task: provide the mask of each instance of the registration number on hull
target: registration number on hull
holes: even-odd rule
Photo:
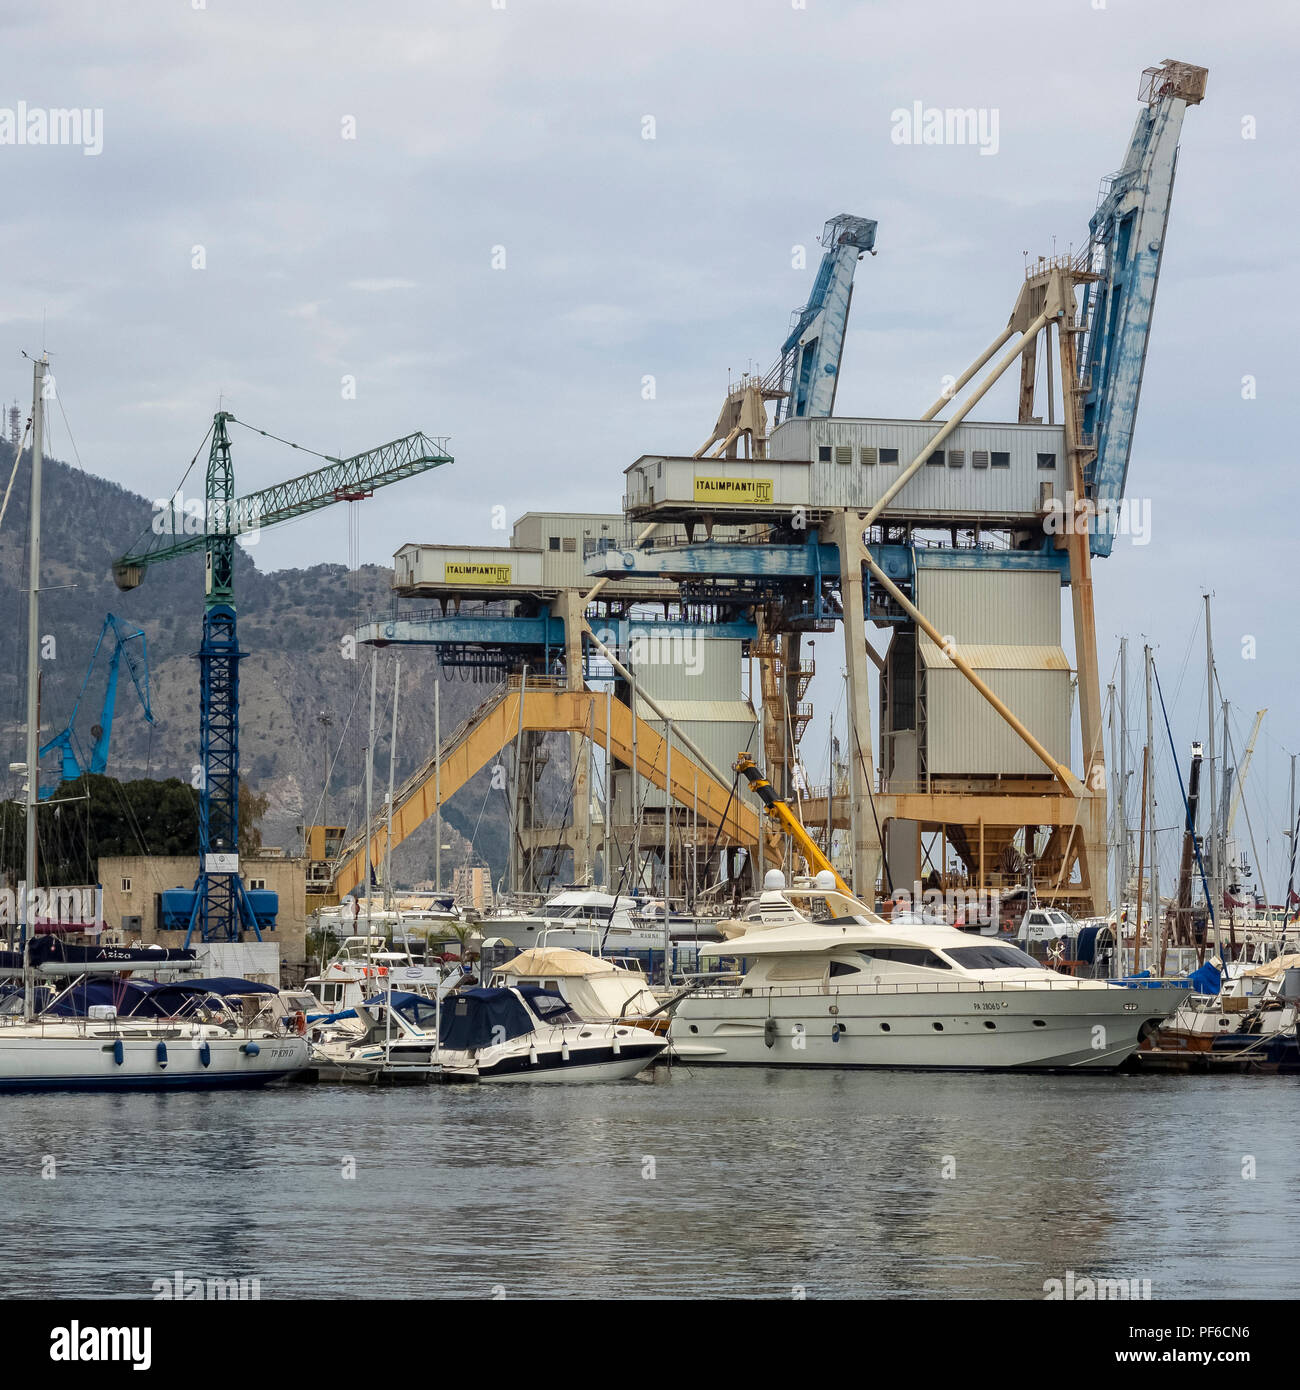
[[[1009,1008],[1009,1001],[977,1001],[973,1002],[973,1009],[977,1012],[986,1012],[1004,1010]]]

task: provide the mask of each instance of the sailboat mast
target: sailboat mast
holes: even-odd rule
[[[1157,943],[1163,938],[1163,926],[1160,919],[1158,846],[1156,817],[1157,803],[1155,784],[1154,753],[1155,748],[1152,691],[1153,653],[1148,645],[1145,650],[1146,662],[1146,707],[1148,758],[1148,776],[1147,781],[1149,802],[1147,810],[1150,838],[1150,900],[1149,939],[1154,962]]]
[[[395,660],[393,703],[391,726],[387,805],[384,880],[384,900],[386,909],[391,909],[391,878],[392,826],[395,774],[398,704],[400,685],[400,655]]]
[[[1207,671],[1208,779],[1209,800],[1207,826],[1204,842],[1208,849],[1208,892],[1211,900],[1207,906],[1214,933],[1215,955],[1219,954],[1220,938],[1219,925],[1222,897],[1217,888],[1219,877],[1217,824],[1217,788],[1215,762],[1216,752],[1214,681],[1214,663],[1211,618],[1211,596],[1204,594]]]
[[[25,867],[24,890],[20,913],[21,943],[26,954],[35,928],[30,909],[38,877],[37,858],[37,808],[39,793],[39,647],[40,643],[39,600],[40,587],[44,392],[49,359],[43,354],[34,364],[32,445],[32,468],[29,515],[29,570],[26,723]],[[30,974],[25,982],[25,1002],[30,1013],[32,994]]]
[[[373,770],[375,746],[375,727],[377,672],[377,649],[371,648],[371,667],[369,723],[366,750],[366,771],[365,784],[367,849],[366,854],[366,918],[367,938],[372,932],[373,873],[373,851],[371,847],[373,842]]]
[[[1127,785],[1129,776],[1128,761],[1128,643],[1126,635],[1120,641],[1120,677],[1119,698],[1120,728],[1118,806],[1119,836],[1119,890],[1117,923],[1122,923],[1127,899],[1129,867],[1129,845],[1126,812]],[[1117,938],[1121,932],[1117,924]]]

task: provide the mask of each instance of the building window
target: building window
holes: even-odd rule
[[[1037,453],[1037,467],[1040,469],[1056,469],[1056,453]]]
[[[122,892],[132,892],[132,879],[124,877],[121,881],[122,885]]]
[[[991,451],[991,465],[994,469],[1010,467],[1010,452]]]
[[[874,447],[862,447],[860,453],[860,460],[863,465],[876,465],[878,461],[878,449]]]
[[[853,459],[853,449],[851,445],[837,445],[835,448],[835,463],[842,465],[851,464]]]
[[[818,462],[830,463],[832,456],[832,451],[831,446],[827,445],[818,446]]]
[[[879,450],[879,460],[880,464],[885,465],[891,464],[897,465],[899,461],[899,450],[896,448],[882,447]]]
[[[965,466],[965,450],[954,449],[949,451],[948,456],[948,466],[951,468],[960,468]]]
[[[549,551],[560,551],[560,538],[556,536],[553,536],[548,538]]]
[[[989,464],[989,452],[986,450],[973,450],[971,461],[973,468],[984,469],[988,468]]]
[[[937,466],[942,467],[945,463],[945,455],[943,450],[937,450],[930,455],[926,463],[930,466]]]
[[[249,890],[265,890],[266,886],[266,879],[250,879],[248,884]]]

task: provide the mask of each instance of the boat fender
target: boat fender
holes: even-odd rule
[[[612,1052],[614,1056],[621,1056],[621,1043],[619,1042],[617,1032],[613,1041]]]
[[[294,1031],[300,1036],[305,1036],[307,1029],[307,1019],[305,1013],[299,1009],[293,1016],[293,1023]]]
[[[168,1055],[166,1043],[160,1041],[156,1047],[156,1056],[158,1064],[162,1070],[166,1068],[168,1061]]]
[[[124,1045],[121,1039],[117,1039],[114,1043],[112,1049],[114,1061],[119,1066],[124,1064]]]
[[[202,1042],[198,1050],[198,1056],[201,1064],[205,1069],[211,1064],[211,1052],[210,1045],[205,1038]]]
[[[841,1035],[841,1026],[837,1021],[833,1026],[831,1032],[831,1039],[833,1043],[838,1043]]]
[[[570,1052],[567,1040],[562,1043],[561,1054],[562,1060],[566,1062],[570,1060]]]
[[[529,1055],[530,1064],[536,1065],[539,1061],[537,1050],[535,1045],[530,1046]]]
[[[764,1042],[766,1047],[771,1048],[775,1045],[778,1034],[778,1025],[776,1019],[772,1017],[768,1017],[765,1021],[764,1026]]]
[[[260,1047],[258,1043],[254,1041],[250,1041],[240,1046],[240,1051],[251,1057],[257,1057],[260,1053]]]

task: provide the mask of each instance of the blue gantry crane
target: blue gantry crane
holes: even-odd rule
[[[239,423],[230,412],[218,411],[212,422],[202,524],[192,526],[193,516],[162,513],[162,520],[112,566],[115,581],[124,591],[140,585],[149,566],[201,550],[205,555],[205,607],[200,652],[200,755],[199,862],[186,942],[198,931],[201,941],[234,941],[243,927],[261,938],[258,920],[239,872],[239,726],[238,709],[239,663],[247,654],[239,650],[234,585],[234,560],[236,539],[339,502],[363,500],[377,489],[453,461],[442,441],[416,433],[344,460],[323,455],[324,467],[241,498],[236,498],[228,425]]]
[[[1097,455],[1084,474],[1091,495],[1101,506],[1091,545],[1092,554],[1110,554],[1115,532],[1113,507],[1123,499],[1176,167],[1179,137],[1186,108],[1204,99],[1207,69],[1168,59],[1159,66],[1144,70],[1140,98],[1145,104],[1138,116],[1122,166],[1103,187],[1101,201],[1090,221],[1089,269],[1101,277],[1085,286],[1081,317],[1087,334],[1077,363],[1083,398],[1082,434],[1093,441]]]
[[[85,773],[102,774],[106,769],[115,710],[119,670],[124,660],[147,723],[155,723],[150,702],[146,636],[142,629],[128,631],[119,619],[110,612],[106,618],[94,647],[89,665],[66,727],[38,750],[41,757],[57,750],[61,756],[60,782],[74,781]],[[88,758],[77,735],[76,722],[82,700],[85,696],[105,640],[111,634],[114,642],[99,722],[90,729],[93,741]],[[46,800],[53,794],[55,786],[40,789],[40,800]],[[131,645],[139,641],[138,659]]]

